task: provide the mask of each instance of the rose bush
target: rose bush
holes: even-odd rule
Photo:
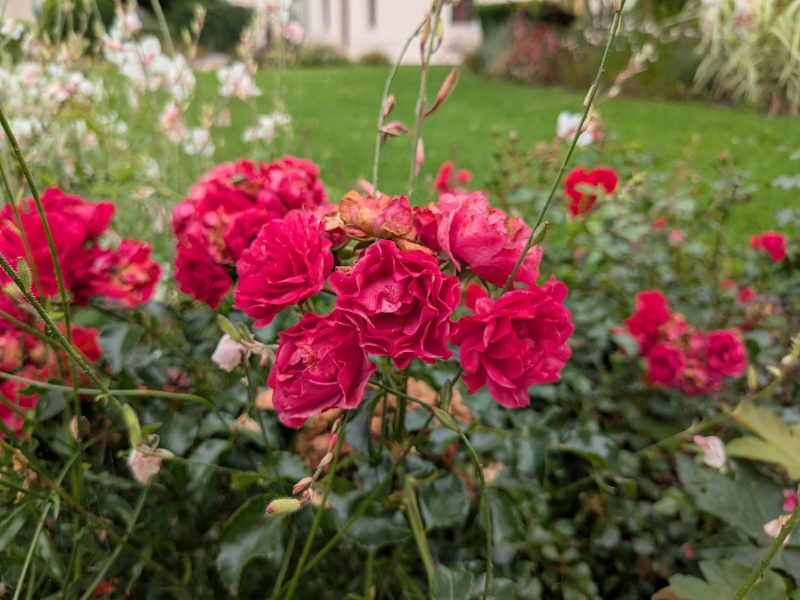
[[[734,586],[765,551],[795,510],[799,466],[793,458],[798,347],[790,344],[800,325],[793,303],[799,291],[797,241],[786,217],[753,241],[731,237],[727,222],[759,189],[723,155],[713,185],[683,164],[668,178],[652,170],[652,157],[618,143],[612,130],[580,127],[581,115],[560,117],[557,136],[578,142],[577,167],[548,194],[566,152],[562,143],[540,144],[511,176],[503,163],[485,192],[449,163],[431,180],[380,193],[377,178],[340,198],[327,190],[314,163],[281,153],[288,121],[281,102],[244,137],[281,142],[239,160],[220,140],[228,102],[248,101],[264,93],[254,78],[257,25],[243,35],[241,61],[216,73],[223,107],[190,111],[195,84],[190,61],[139,35],[135,13],[122,13],[99,47],[124,83],[120,101],[157,116],[159,135],[117,182],[132,206],[85,200],[67,185],[21,201],[11,190],[31,187],[23,172],[1,160],[6,204],[0,213],[0,284],[0,586],[26,597],[124,595],[128,597],[250,597],[619,598],[678,597],[709,589],[690,577],[723,569]],[[800,582],[795,533],[758,584],[769,597],[786,598]],[[450,75],[429,111],[419,110],[413,127],[386,121],[395,99],[385,99],[377,144],[433,126],[456,82]],[[45,164],[60,164],[65,145],[52,155],[34,134],[34,178]],[[104,189],[83,167],[70,177],[61,165],[51,178]],[[58,51],[44,39],[37,60],[62,60],[73,39]],[[38,209],[45,212],[64,285],[62,290]],[[531,216],[549,203],[547,237]],[[425,158],[415,138],[412,171]],[[192,159],[174,160],[175,147]]]

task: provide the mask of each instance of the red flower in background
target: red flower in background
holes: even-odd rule
[[[244,160],[219,165],[207,173],[190,189],[187,199],[177,205],[173,211],[173,228],[177,238],[176,279],[182,292],[216,307],[233,284],[226,267],[232,267],[251,244],[263,226],[275,219],[283,218],[292,210],[301,209],[313,211],[328,203],[322,183],[318,178],[319,170],[313,163],[289,156],[271,163],[256,163]],[[202,279],[211,273],[218,279],[212,282]]]
[[[569,310],[562,305],[568,290],[562,283],[552,279],[542,287],[532,286],[528,289],[506,292],[495,301],[488,297],[477,299],[475,306],[476,315],[463,317],[457,322],[451,340],[453,344],[460,347],[460,362],[465,371],[463,379],[472,394],[485,385],[495,401],[508,408],[517,408],[530,404],[528,389],[532,385],[556,382],[560,377],[560,371],[572,353],[567,342],[574,328]]]
[[[672,316],[668,308],[666,299],[659,290],[638,292],[635,297],[636,301],[636,308],[633,315],[623,322],[629,333],[639,344],[640,352],[644,354],[657,342],[661,334],[662,327],[668,323]]]
[[[444,252],[459,272],[466,267],[484,280],[498,286],[503,286],[513,270],[531,234],[531,229],[520,219],[511,217],[501,210],[491,208],[484,193],[478,192],[467,195],[443,195],[437,204],[431,204],[427,209],[417,209],[415,214],[420,241],[432,250]],[[541,247],[535,246],[528,251],[515,280],[533,286],[538,278],[542,251]]]
[[[438,173],[434,181],[434,189],[441,194],[453,194],[459,191],[459,184],[465,184],[471,182],[473,178],[472,173],[466,169],[460,169],[454,173],[455,169],[454,162],[447,161],[442,164]]]
[[[8,429],[16,434],[19,434],[24,423],[24,418],[22,413],[35,409],[39,396],[35,393],[26,393],[20,391],[21,385],[14,381],[7,380],[0,382],[0,395],[4,396],[0,403],[0,418]],[[6,434],[0,431],[0,438],[6,439]]]
[[[326,239],[324,226],[313,214],[302,211],[293,211],[284,218],[275,220],[263,227],[249,248],[243,254],[237,265],[239,279],[234,296],[236,307],[256,319],[256,328],[269,324],[280,311],[289,306],[304,301],[325,287],[325,279],[333,268],[334,260],[331,250],[331,242]]]
[[[399,250],[392,241],[382,240],[367,248],[348,273],[344,270],[335,271],[328,280],[337,295],[336,308],[342,318],[349,320],[358,332],[360,344],[368,353],[392,357],[397,369],[405,369],[414,357],[431,364],[438,358],[448,359],[453,354],[446,348],[451,329],[450,317],[460,303],[461,293],[458,278],[442,275],[437,260],[424,252]]]
[[[705,354],[709,368],[723,375],[732,376],[741,375],[746,370],[747,362],[747,354],[740,334],[736,329],[710,331],[705,338]]]
[[[755,249],[759,249],[765,252],[776,262],[781,262],[787,255],[785,248],[786,239],[785,236],[777,232],[770,231],[751,237],[751,246]]]
[[[669,343],[657,343],[650,350],[647,355],[647,370],[649,379],[653,382],[668,386],[674,386],[679,377],[686,367],[686,357],[678,348]]]
[[[599,167],[587,172],[581,166],[569,172],[564,181],[565,189],[565,197],[569,200],[568,209],[573,218],[589,213],[597,199],[596,195],[579,190],[578,186],[603,189],[607,195],[614,192],[618,185],[618,177],[612,169],[605,167]]]
[[[307,312],[298,324],[279,334],[280,343],[276,353],[275,363],[269,375],[268,384],[274,390],[272,401],[279,418],[284,425],[295,428],[302,427],[307,418],[333,408],[354,409],[361,403],[368,380],[376,368],[359,344],[358,333],[348,321],[342,319],[337,310],[327,316]]]

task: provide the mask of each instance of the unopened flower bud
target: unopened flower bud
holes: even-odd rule
[[[293,498],[279,498],[272,501],[268,506],[266,510],[266,515],[277,516],[297,512],[302,506],[300,500]]]
[[[17,274],[22,283],[24,291],[30,293],[32,286],[32,276],[30,268],[27,263],[23,258],[19,257],[17,260]]]
[[[583,108],[586,109],[589,105],[594,90],[597,84],[593,83],[586,95],[583,104]]]
[[[532,237],[531,246],[539,245],[545,238],[547,229],[549,225],[549,222],[545,221],[538,226],[534,232]]]
[[[308,476],[302,479],[295,484],[292,491],[293,494],[297,494],[306,489],[314,481],[313,477]]]
[[[333,458],[333,454],[329,451],[320,461],[316,469],[320,469],[330,463]]]
[[[785,355],[780,362],[781,367],[787,369],[794,365],[798,361],[797,357],[793,354]]]
[[[314,496],[314,492],[313,488],[308,488],[302,493],[300,500],[301,505],[304,506],[312,502]]]
[[[382,114],[384,119],[390,114],[393,109],[395,105],[396,100],[394,95],[388,95],[385,100],[382,107]]]
[[[747,378],[748,388],[751,393],[754,393],[757,389],[758,385],[757,376],[755,369],[752,365],[749,365],[747,369]]]
[[[339,437],[337,433],[334,433],[334,434],[330,436],[328,447],[328,453],[332,452],[333,449],[337,442]]]

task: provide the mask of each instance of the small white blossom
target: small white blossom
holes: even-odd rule
[[[763,531],[769,536],[775,540],[792,515],[785,514],[763,525]],[[791,536],[787,534],[787,536],[782,544],[782,548],[789,543]]]
[[[230,65],[221,67],[217,72],[217,77],[220,84],[218,92],[220,96],[227,97],[236,96],[244,101],[251,97],[259,97],[262,93],[261,89],[257,87],[253,78],[247,68],[242,62],[236,61]]]
[[[708,466],[719,471],[723,471],[725,467],[726,457],[724,448],[724,444],[720,438],[713,436],[706,437],[700,436],[694,436],[693,441],[703,450],[703,461]]]
[[[571,141],[580,126],[582,115],[578,113],[561,112],[558,116],[556,130],[557,136],[562,139],[567,141]],[[577,143],[577,147],[585,147],[590,145],[598,139],[596,133],[591,126],[579,136]]]
[[[277,112],[269,115],[259,115],[256,122],[256,125],[245,129],[242,136],[242,140],[247,143],[251,143],[260,140],[270,143],[274,138],[277,128],[287,126],[291,121],[291,117],[284,113]]]
[[[225,371],[230,372],[242,362],[243,358],[249,357],[250,352],[244,345],[230,337],[228,334],[224,334],[220,340],[211,358],[212,361]]]
[[[14,19],[8,18],[3,21],[3,25],[0,28],[0,37],[8,38],[15,41],[21,38],[25,30],[24,26]]]
[[[284,27],[284,31],[283,31],[285,39],[293,46],[299,46],[303,44],[305,32],[301,24],[295,21],[289,21]]]
[[[203,128],[196,127],[188,130],[188,136],[182,147],[185,153],[189,155],[200,155],[209,158],[215,153],[215,147],[210,140],[210,135],[209,131]]]

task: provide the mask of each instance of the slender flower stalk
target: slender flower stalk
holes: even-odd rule
[[[545,203],[532,227],[531,234],[523,250],[502,291],[503,294],[510,288],[529,250],[532,246],[539,227],[543,223],[546,213],[550,206],[579,140],[586,122],[592,109],[593,104],[602,76],[605,72],[605,65],[618,32],[624,7],[626,0],[615,1],[615,13],[606,47],[594,82],[585,100],[580,122],[576,129],[566,155],[559,169],[551,187]]]

